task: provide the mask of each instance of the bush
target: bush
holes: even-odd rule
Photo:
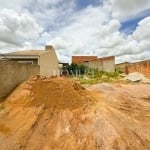
[[[88,70],[89,74],[88,75],[87,73],[88,77],[93,78],[98,78],[96,77],[101,78],[104,76],[107,76],[109,78],[115,78],[119,77],[119,72],[114,71],[116,72],[109,72],[99,71],[98,69],[94,68],[95,69],[90,69]]]
[[[69,75],[72,75],[72,73],[75,74],[77,73],[77,70],[79,74],[83,75],[85,72],[87,68],[87,67],[81,64],[82,65],[80,65],[73,63],[72,64],[66,67],[66,71],[67,69],[69,71]]]
[[[83,84],[94,84],[102,82],[112,82],[116,80],[117,78],[118,80],[119,74],[118,72],[108,72],[98,71],[98,69],[90,69],[89,74],[86,74],[87,78],[83,77],[85,76],[78,78],[80,83]],[[92,72],[94,73],[91,73]]]
[[[78,81],[82,84],[95,84],[101,82],[111,82],[118,78],[119,76],[119,72],[117,71],[113,72],[109,72],[99,71],[98,68],[88,68],[87,66],[75,64],[73,63],[67,67],[66,70],[69,74],[71,76],[76,76]]]

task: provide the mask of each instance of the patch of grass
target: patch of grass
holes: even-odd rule
[[[86,79],[88,80],[81,79],[77,80],[81,83],[79,84],[93,84],[100,83],[100,80],[97,78],[93,79],[95,78],[91,79]]]
[[[5,107],[4,105],[0,104],[0,111],[6,108]]]
[[[119,79],[120,77],[118,72],[101,72],[96,69],[92,69],[94,70],[90,70],[90,73],[92,74],[88,74],[78,77],[78,81],[82,84],[95,84],[105,82],[110,83]]]

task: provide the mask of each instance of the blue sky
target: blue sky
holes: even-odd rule
[[[138,26],[138,22],[145,18],[145,17],[150,16],[150,9],[148,9],[144,10],[145,11],[138,13],[140,14],[137,14],[133,17],[132,18],[127,20],[123,22],[121,22],[122,26],[121,25],[120,31],[124,32],[128,34],[130,34],[135,31],[136,27]]]
[[[96,55],[99,57],[115,55],[116,57],[116,62],[145,60],[143,59],[150,59],[150,0],[136,0],[132,1],[116,0],[45,0],[13,0],[13,2],[9,0],[0,0],[0,52],[3,53],[19,50],[36,49],[44,49],[45,44],[50,44],[54,46],[59,60],[63,62],[69,62],[72,55]]]
[[[97,6],[103,2],[99,0],[76,0],[77,2],[77,9],[83,9],[88,6],[90,5],[95,6]]]

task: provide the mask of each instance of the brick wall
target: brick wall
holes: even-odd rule
[[[139,72],[143,74],[148,77],[150,77],[150,61],[142,61],[144,62],[133,63],[128,65],[127,67],[128,73],[137,72]]]
[[[96,57],[98,56],[72,56],[72,63],[74,63],[78,64],[82,63],[86,61],[90,61],[98,58]]]

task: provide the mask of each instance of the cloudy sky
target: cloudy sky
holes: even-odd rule
[[[116,62],[131,61],[137,61],[146,59],[150,59],[150,0],[10,0],[0,0],[0,53],[10,52],[15,50],[30,49],[43,49],[46,44],[50,44],[55,47],[58,57],[61,62],[66,62],[70,61],[72,55],[97,55],[100,57],[116,55]]]

